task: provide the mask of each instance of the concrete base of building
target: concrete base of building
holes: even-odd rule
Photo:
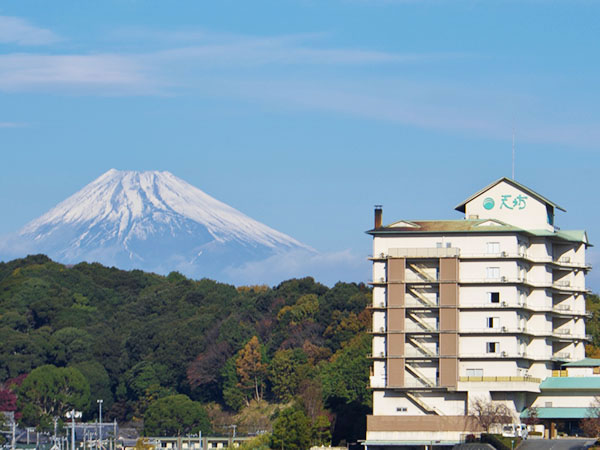
[[[457,444],[465,441],[467,435],[481,431],[473,419],[466,416],[379,416],[368,415],[367,420],[367,437],[365,445],[370,448],[402,446],[402,447],[413,446],[444,446]]]

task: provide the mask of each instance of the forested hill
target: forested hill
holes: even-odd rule
[[[90,386],[89,398],[84,402],[87,416],[92,418],[97,408],[96,399],[103,399],[105,414],[120,421],[143,419],[155,402],[175,394],[184,394],[208,410],[213,429],[217,427],[214,410],[232,414],[254,403],[296,405],[309,420],[327,436],[326,424],[330,421],[335,440],[359,438],[370,402],[367,390],[370,343],[366,333],[370,318],[365,309],[370,297],[370,289],[362,284],[339,283],[331,289],[309,278],[288,280],[273,288],[265,286],[235,287],[206,279],[194,281],[174,272],[165,277],[140,271],[124,271],[95,264],[60,265],[40,254],[0,264],[0,383],[0,390],[23,393],[19,386],[25,375],[44,365],[76,369]],[[23,423],[42,422],[48,411],[22,394],[18,401]]]

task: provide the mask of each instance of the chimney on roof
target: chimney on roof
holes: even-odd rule
[[[374,214],[374,228],[376,229],[381,228],[382,224],[382,205],[375,205]]]

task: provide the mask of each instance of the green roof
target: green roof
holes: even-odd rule
[[[582,419],[588,417],[588,407],[537,407],[537,417],[540,419]],[[525,418],[529,417],[529,410],[525,409],[520,415],[521,418]]]
[[[370,235],[393,234],[464,233],[521,233],[541,237],[548,237],[571,242],[580,242],[585,244],[591,246],[588,242],[585,230],[558,230],[554,232],[541,229],[524,229],[508,224],[497,219],[461,219],[459,220],[400,220],[384,226],[380,228],[367,231]]]
[[[590,246],[592,245],[589,244],[585,230],[558,230],[554,232],[546,230],[541,229],[537,230],[533,229],[534,230],[525,230],[526,232],[536,236],[545,237],[553,237],[568,241],[575,242],[581,242]]]
[[[600,366],[600,359],[592,358],[584,358],[584,359],[577,361],[563,364],[563,367],[596,367]]]
[[[600,376],[593,376],[591,377],[547,377],[540,385],[540,389],[542,390],[598,390],[598,394],[600,394]]]

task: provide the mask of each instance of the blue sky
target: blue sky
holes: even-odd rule
[[[199,1],[49,1],[5,0],[0,4],[0,205],[3,212],[0,234],[13,232],[109,169],[167,170],[247,214],[325,253],[357,259],[347,279],[368,279],[369,237],[362,232],[372,225],[372,204],[384,204],[384,220],[461,217],[452,207],[496,178],[511,175],[511,141],[514,128],[516,138],[516,179],[565,207],[568,213],[556,217],[560,228],[586,228],[593,243],[600,234],[596,201],[600,163],[600,91],[597,84],[600,77],[600,1],[397,0]],[[589,277],[593,290],[600,290],[600,270]],[[592,248],[589,261],[600,264],[599,252]]]

